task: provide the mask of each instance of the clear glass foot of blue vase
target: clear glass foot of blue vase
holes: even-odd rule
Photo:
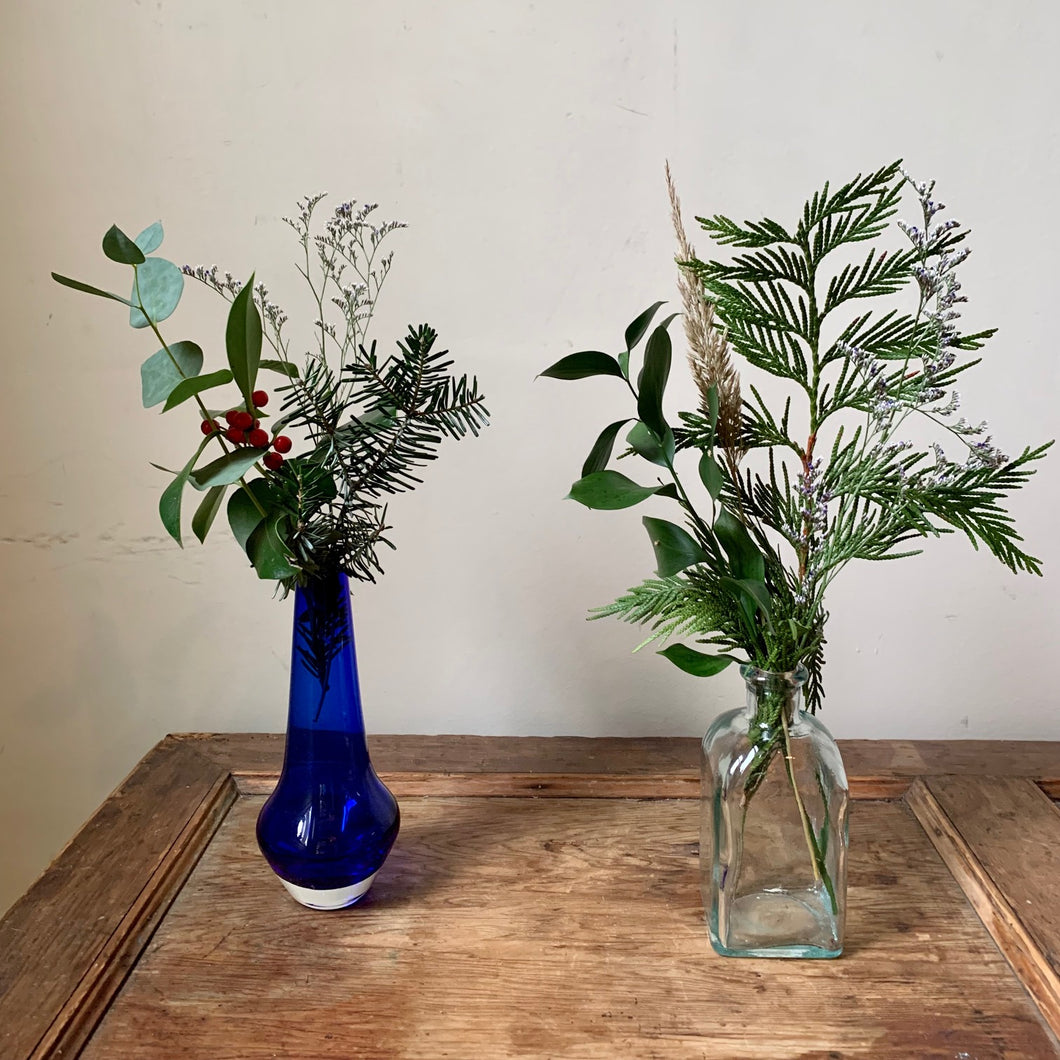
[[[397,801],[373,770],[366,744],[357,673],[347,576],[335,575],[296,589],[288,728],[283,768],[277,786],[262,808],[257,823],[257,841],[267,861],[294,899],[313,909],[340,909],[354,904],[364,896],[387,857],[398,833],[400,818]]]

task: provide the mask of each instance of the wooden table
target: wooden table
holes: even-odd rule
[[[87,1060],[250,1060],[275,1057],[322,1058],[707,1058],[1040,1058],[1060,1056],[1060,830],[1060,743],[848,742],[842,745],[854,793],[846,954],[833,962],[717,958],[709,946],[698,889],[698,740],[377,736],[372,742],[373,760],[402,802],[402,834],[367,899],[348,911],[317,914],[293,904],[255,849],[253,821],[282,761],[282,738],[264,735],[169,736],[153,749],[0,924],[0,1058],[81,1057]]]

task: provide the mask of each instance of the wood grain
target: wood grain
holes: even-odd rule
[[[149,929],[183,880],[179,873],[169,873],[165,867],[183,833],[224,775],[189,742],[168,738],[154,748],[102,806],[40,878],[0,921],[0,1058],[33,1056],[40,1042],[45,1055],[57,1055],[71,1023],[81,1026],[105,1002],[149,938]],[[148,933],[142,933],[130,912],[160,872],[169,885],[169,893],[156,888],[143,912]],[[109,991],[97,992],[94,981],[99,975],[119,976]],[[201,847],[210,833],[195,829]],[[122,968],[109,969],[110,960],[121,960]]]
[[[390,774],[473,774],[477,773],[641,776],[694,777],[698,775],[700,739],[691,737],[622,738],[378,735],[370,737],[370,750],[377,770]],[[917,777],[932,775],[1000,775],[1032,778],[1054,797],[1060,797],[1060,742],[1010,741],[888,741],[839,740],[855,798],[900,798]],[[178,738],[193,743],[225,769],[237,775],[277,776],[283,761],[283,736],[276,734],[184,734]]]
[[[133,965],[228,803],[234,781],[246,790],[268,790],[282,762],[282,737],[265,734],[192,735],[165,738],[106,802],[29,892],[0,921],[0,1058],[71,1057]],[[471,811],[476,804],[539,808],[551,803],[556,813],[584,804],[606,822],[624,807],[673,805],[694,814],[699,740],[548,737],[384,736],[371,739],[373,755],[382,772],[391,775],[404,801]],[[855,796],[862,800],[900,797],[917,778],[1006,776],[1026,779],[1051,796],[1060,796],[1060,743],[843,741],[842,746]],[[1049,971],[1056,971],[1055,922],[1050,915],[1034,917],[1035,898],[1030,907],[1010,901],[1015,924],[1043,957]],[[707,1032],[697,1028],[682,1033],[680,1050],[670,1053],[671,1033],[658,1024],[653,1038],[634,1036],[644,1055],[709,1056],[689,1045]],[[979,863],[999,837],[986,832],[966,843],[971,863],[979,867],[999,893],[1019,882],[1020,871],[993,878]],[[907,858],[895,872],[885,867],[888,854],[877,844],[877,879],[900,892],[920,870],[916,858]],[[915,1039],[915,1026],[894,1029],[895,1056],[959,1055]],[[1039,800],[1044,846],[1024,875],[1056,877],[1043,853],[1060,847]],[[773,961],[767,969],[781,987],[763,986],[762,973],[734,975],[729,961],[725,973],[751,990],[795,989]],[[1006,1030],[976,1056],[1053,1055],[1023,1053],[1022,1039]],[[883,984],[847,1001],[872,1010],[891,1002]],[[563,946],[580,953],[578,942],[566,939],[549,941],[549,960],[537,971],[554,978],[553,962]],[[528,1031],[512,1031],[512,1055],[562,1055],[533,1051]],[[696,912],[696,962],[687,957],[689,975],[699,968],[705,937]],[[792,1037],[787,1056],[855,1056],[859,1052],[798,1051]],[[279,923],[304,924],[305,911],[291,905],[281,913]],[[971,1022],[993,1026],[994,1010],[972,1007]],[[265,1034],[278,1014],[263,1011],[257,1021]],[[462,900],[456,896],[435,914],[444,920]],[[1052,891],[1041,891],[1041,909],[1056,909]],[[315,1046],[277,1055],[324,1056]],[[951,985],[967,1002],[969,984],[955,979]],[[926,973],[911,964],[901,970],[911,980]],[[600,1025],[587,1038],[611,1041]],[[248,856],[260,872],[264,867],[250,844]],[[626,843],[635,846],[639,832],[626,828]],[[446,814],[435,823],[440,836],[447,834]],[[1030,1007],[1014,1020],[1035,1022]],[[620,924],[641,914],[632,904]],[[711,1020],[730,1021],[730,1015],[712,1010]],[[981,897],[957,868],[975,902]],[[975,800],[965,799],[971,820],[976,817]],[[847,968],[853,954],[827,966]],[[425,1046],[407,1055],[438,1055]],[[241,814],[251,802],[240,799],[234,809]],[[582,1044],[586,1056],[607,1055]],[[450,994],[445,1002],[459,1010],[457,995]],[[694,856],[694,845],[685,844],[683,857]],[[876,803],[862,801],[857,810],[876,808]],[[537,1013],[546,1027],[552,1011]],[[577,997],[584,986],[580,980],[571,988]],[[473,960],[492,960],[484,949]],[[1049,998],[1035,988],[1048,1012]],[[284,897],[274,886],[269,901]],[[445,968],[445,954],[431,957]],[[1013,853],[1001,850],[1002,864]],[[609,1032],[620,1026],[608,1018]],[[466,1055],[454,1045],[451,1055]],[[757,1032],[748,1027],[749,1044]]]
[[[1056,1034],[1060,1034],[1060,859],[1060,811],[1031,781],[1002,777],[937,777],[918,782],[908,799],[911,806],[977,912]]]
[[[1054,1040],[912,815],[903,803],[860,802],[852,810],[848,951],[839,961],[735,961],[716,957],[709,947],[698,889],[697,806],[686,800],[478,798],[406,798],[399,842],[364,904],[340,914],[318,914],[296,907],[272,878],[253,844],[253,823],[261,798],[238,800],[84,1052],[85,1060],[256,1060],[260,1058],[489,1058],[674,1058],[872,1057],[877,1060],[971,1056],[1042,1059],[1059,1054]]]

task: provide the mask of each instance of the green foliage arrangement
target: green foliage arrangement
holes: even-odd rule
[[[287,315],[252,276],[245,285],[215,267],[180,267],[155,254],[164,236],[159,222],[132,239],[115,226],[104,235],[102,248],[108,259],[132,269],[131,294],[126,297],[53,273],[59,284],[128,306],[132,328],[149,330],[161,348],[141,364],[142,404],[166,412],[191,400],[196,408],[201,432],[195,451],[162,492],[158,513],[167,532],[182,545],[182,502],[187,486],[203,494],[191,520],[192,533],[203,543],[226,499],[230,528],[261,579],[277,580],[285,590],[339,572],[370,582],[381,572],[380,546],[394,547],[387,536],[385,497],[415,487],[417,469],[434,458],[442,439],[475,435],[489,420],[476,380],[451,374],[447,351],[436,350],[436,332],[426,324],[411,327],[393,355],[382,356],[367,335],[379,294],[394,257],[381,249],[389,234],[405,225],[396,222],[374,223],[375,204],[341,203],[316,233],[313,214],[324,195],[301,199],[296,217],[286,219],[301,246],[298,270],[309,286],[315,311],[313,348],[296,357],[285,331]],[[231,302],[225,337],[228,367],[205,373],[203,348],[191,341],[166,342],[158,326],[176,311],[187,277],[192,277]],[[267,430],[269,393],[257,385],[261,371],[278,374],[282,408]],[[217,389],[235,387],[236,396],[211,409]],[[284,430],[304,439],[299,453]],[[276,356],[262,358],[264,341]]]
[[[736,660],[778,673],[808,668],[807,703],[815,711],[822,701],[827,588],[851,560],[890,560],[918,553],[909,543],[958,530],[1013,570],[1040,574],[1040,561],[1026,553],[1003,502],[1027,482],[1051,441],[1007,458],[989,439],[986,426],[959,417],[960,398],[953,384],[980,360],[972,357],[995,332],[962,333],[958,307],[965,299],[955,273],[968,252],[960,223],[939,218],[945,206],[934,199],[934,185],[912,181],[896,163],[814,195],[790,227],[770,219],[739,224],[721,215],[696,219],[716,243],[739,251],[730,261],[700,260],[687,240],[676,194],[668,173],[689,362],[701,399],[698,408],[668,419],[663,402],[672,359],[668,317],[652,329],[659,302],[631,322],[618,355],[586,350],[563,358],[542,374],[561,380],[610,375],[632,395],[633,411],[602,430],[569,497],[593,509],[623,509],[655,496],[669,497],[680,507],[684,525],[653,517],[644,518],[657,563],[656,575],[594,613],[648,626],[648,644],[669,637],[691,637],[700,647],[675,642],[658,653],[692,675],[712,676]],[[619,457],[637,455],[660,470],[654,484],[643,485],[607,466],[623,431],[627,445]],[[906,244],[896,248],[876,246],[910,190],[921,212],[915,223],[896,222]],[[696,455],[705,502],[696,502],[676,466],[685,451]],[[915,416],[964,454],[954,461],[940,442],[919,445],[907,432]],[[791,393],[771,408],[754,382],[756,373],[775,377]],[[646,335],[642,367],[634,376],[630,360]]]

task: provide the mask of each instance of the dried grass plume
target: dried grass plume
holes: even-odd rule
[[[714,322],[714,305],[704,298],[700,284],[693,271],[684,264],[696,258],[694,249],[689,242],[683,225],[680,203],[667,161],[666,176],[672,218],[679,250],[676,260],[679,266],[678,287],[684,309],[684,327],[688,345],[688,360],[694,379],[701,394],[701,410],[708,415],[708,391],[716,386],[719,406],[717,430],[719,443],[725,451],[727,460],[735,467],[745,453],[740,444],[741,412],[742,406],[739,378],[729,355],[729,345],[723,329]]]

